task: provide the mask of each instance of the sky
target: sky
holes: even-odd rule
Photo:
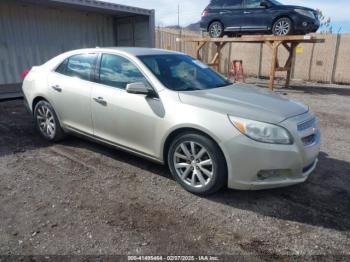
[[[126,0],[102,0],[105,1],[150,9],[155,9],[156,13],[156,25],[165,26],[177,24],[177,13],[178,5],[180,5],[180,25],[183,26],[199,21],[201,13],[208,4],[210,0]],[[326,0],[309,0],[305,1],[299,0],[279,0],[284,4],[302,5],[316,9],[317,8],[322,10],[325,15],[331,17],[333,29],[333,32],[350,33],[350,0],[338,0],[334,1]]]

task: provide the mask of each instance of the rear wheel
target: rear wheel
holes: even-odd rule
[[[221,22],[217,21],[215,21],[211,23],[209,27],[209,36],[212,38],[221,38],[224,34],[224,27]]]
[[[64,132],[60,125],[59,121],[55,112],[52,106],[47,101],[43,100],[38,102],[35,106],[34,113],[34,117],[36,126],[42,137],[49,141],[54,142],[56,142],[64,138],[65,136]]]
[[[227,178],[227,171],[225,159],[220,149],[214,141],[205,136],[194,133],[187,133],[179,135],[175,138],[170,147],[168,154],[168,165],[174,178],[188,191],[195,194],[204,195],[208,195],[216,192],[222,188],[226,184]]]
[[[292,34],[292,21],[288,18],[286,17],[278,19],[278,20],[273,24],[272,31],[274,35],[279,36],[283,36]]]

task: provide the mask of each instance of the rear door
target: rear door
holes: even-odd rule
[[[244,0],[244,5],[243,20],[242,31],[267,31],[271,24],[271,15],[269,11],[266,7],[261,6],[261,0]]]
[[[225,0],[223,1],[223,5],[221,8],[219,12],[220,16],[225,28],[225,31],[231,32],[240,31],[243,21],[244,15],[243,4],[243,0]]]
[[[50,102],[53,106],[60,119],[61,123],[65,126],[78,131],[89,134],[93,134],[91,111],[91,99],[93,72],[96,59],[96,54],[80,54],[71,56],[61,63],[61,65],[54,71],[50,73],[48,77],[49,95]]]

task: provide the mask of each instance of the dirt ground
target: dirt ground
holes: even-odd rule
[[[187,193],[171,178],[168,170],[164,167],[131,155],[88,141],[72,137],[58,144],[50,144],[43,141],[34,129],[31,118],[26,112],[21,101],[0,102],[0,254],[45,255],[83,254],[87,255],[140,254],[154,255],[165,254],[182,255],[225,254],[248,255],[257,258],[267,255],[350,255],[350,89],[320,88],[303,88],[297,87],[280,93],[308,104],[319,117],[323,139],[319,165],[312,177],[304,184],[287,188],[254,192],[226,190],[208,198],[203,198]]]

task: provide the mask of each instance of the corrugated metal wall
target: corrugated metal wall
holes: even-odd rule
[[[30,69],[32,66],[41,64],[53,57],[65,51],[81,48],[101,46],[129,45],[144,46],[148,46],[150,41],[148,32],[149,28],[148,16],[136,16],[131,19],[127,18],[120,20],[110,15],[94,13],[70,9],[65,7],[55,8],[39,5],[24,4],[16,1],[8,1],[0,0],[0,84],[21,83],[21,72],[26,69]],[[129,37],[127,33],[131,34],[133,41],[123,41]],[[119,30],[116,21],[121,22],[120,26],[124,30]],[[137,27],[137,32],[133,29]]]
[[[145,16],[135,16],[135,17],[116,19],[115,21],[116,25],[117,45],[120,46],[130,46],[147,47],[152,46],[150,37],[150,33],[149,18]]]

